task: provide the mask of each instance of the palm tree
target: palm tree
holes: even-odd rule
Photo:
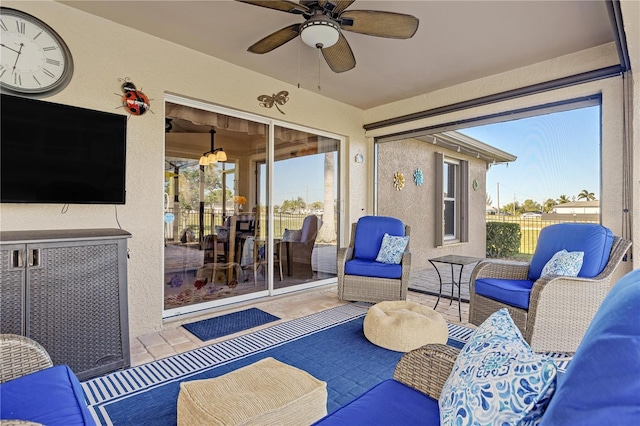
[[[558,203],[556,201],[550,198],[546,200],[543,205],[543,210],[545,213],[549,213],[553,211],[554,206]]]
[[[584,199],[587,201],[595,200],[595,194],[592,192],[587,191],[589,190],[584,189],[578,194],[577,199],[579,200]]]
[[[563,195],[565,194],[561,195],[560,196],[557,201],[558,201],[558,204],[562,204],[570,202],[570,200],[567,195]]]
[[[323,224],[320,229],[317,238],[318,242],[332,242],[337,240],[337,235],[334,223],[335,219],[335,212],[334,203],[335,205],[334,189],[335,161],[333,152],[326,152],[324,160],[324,192],[323,215]]]

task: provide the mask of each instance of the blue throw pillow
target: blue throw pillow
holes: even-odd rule
[[[580,251],[569,252],[564,249],[554,254],[552,258],[546,263],[541,272],[541,277],[552,275],[557,275],[573,277],[577,277],[583,264],[584,252]]]
[[[389,264],[400,264],[404,252],[409,241],[409,236],[392,236],[386,233],[385,232],[379,252],[375,260],[378,262]]]
[[[535,353],[524,340],[505,307],[487,318],[474,333],[457,358],[454,367],[441,392],[439,403],[441,424],[516,425],[525,425],[538,423],[556,387],[557,368],[551,358]]]

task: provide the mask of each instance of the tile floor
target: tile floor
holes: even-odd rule
[[[181,326],[183,324],[252,307],[256,307],[273,315],[280,317],[282,322],[305,316],[346,303],[338,300],[336,284],[317,289],[313,289],[276,297],[268,300],[235,305],[225,309],[198,316],[172,320],[165,322],[163,331],[142,336],[131,340],[131,365],[135,366],[191,350],[203,346],[273,325],[272,323],[206,342],[202,342]],[[436,310],[449,322],[468,326],[468,303],[462,303],[461,307],[463,322],[459,321],[457,300],[450,304],[448,299],[441,299]],[[408,300],[433,307],[438,297],[409,291]]]

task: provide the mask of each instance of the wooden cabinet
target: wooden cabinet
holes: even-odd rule
[[[16,231],[0,232],[0,332],[26,335],[41,344],[49,352],[54,364],[67,364],[81,380],[130,366],[127,296],[127,239],[131,236],[128,232],[117,229],[86,229],[81,230],[33,231]]]

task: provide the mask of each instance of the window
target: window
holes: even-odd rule
[[[448,157],[441,153],[436,153],[436,176],[437,188],[442,188],[442,191],[436,191],[436,224],[435,237],[436,247],[447,243],[468,241],[468,162]]]
[[[458,169],[457,164],[446,159],[444,163],[443,178],[444,224],[444,239],[456,238],[456,189]]]

